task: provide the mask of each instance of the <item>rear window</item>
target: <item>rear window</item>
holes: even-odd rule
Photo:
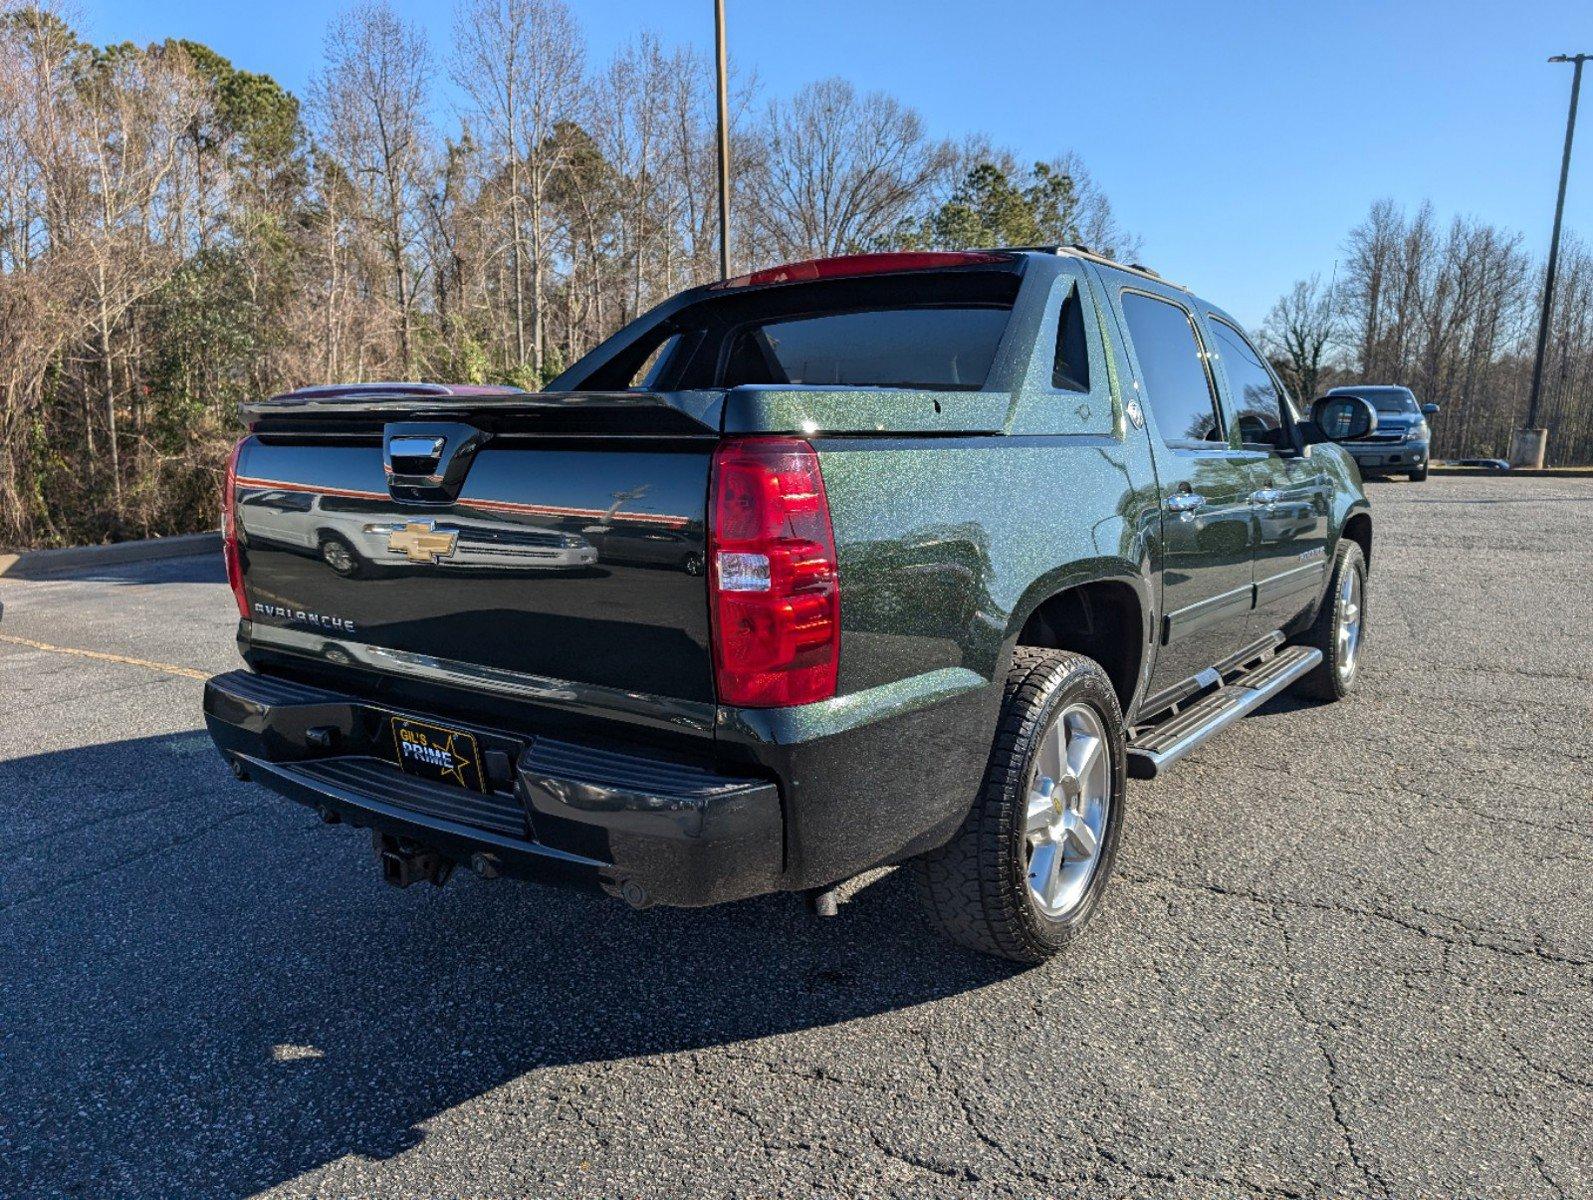
[[[672,391],[786,384],[810,387],[898,387],[956,391],[976,391],[985,385],[1021,283],[1022,259],[990,268],[917,271],[813,280],[780,285],[698,289],[662,306],[596,350],[558,381],[560,390],[616,390],[631,388]]]
[[[721,383],[725,388],[749,384],[796,384],[820,387],[835,386],[893,387],[944,390],[976,390],[983,387],[1010,313],[1005,307],[897,307],[784,318],[743,326],[733,336]]]

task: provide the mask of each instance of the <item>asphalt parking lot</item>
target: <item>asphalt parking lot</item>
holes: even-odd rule
[[[925,932],[901,875],[883,872],[855,887],[836,920],[815,921],[790,897],[711,910],[631,912],[619,903],[460,875],[445,889],[390,890],[378,880],[366,839],[228,776],[201,729],[199,677],[235,666],[232,604],[216,561],[185,558],[0,585],[0,1003],[0,1196],[751,1196],[1585,1197],[1593,1190],[1593,480],[1444,478],[1371,487],[1377,518],[1367,674],[1358,700],[1331,708],[1276,701],[1156,783],[1133,786],[1120,876],[1097,926],[1065,959],[1028,972],[963,954]]]

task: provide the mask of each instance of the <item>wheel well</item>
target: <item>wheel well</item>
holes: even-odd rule
[[[1110,678],[1126,716],[1137,686],[1144,652],[1142,614],[1138,595],[1129,584],[1113,581],[1101,581],[1073,587],[1048,598],[1031,613],[1018,637],[1016,644],[1071,651],[1085,655],[1099,662]]]
[[[1365,561],[1369,568],[1372,554],[1372,525],[1370,516],[1362,511],[1349,515],[1343,529],[1343,536],[1349,538],[1360,546]]]

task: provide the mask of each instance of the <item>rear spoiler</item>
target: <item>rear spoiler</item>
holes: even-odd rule
[[[239,405],[242,418],[254,433],[373,433],[388,421],[434,419],[466,421],[493,432],[697,435],[717,433],[723,392],[527,392],[514,387],[403,382],[375,382],[308,387]]]

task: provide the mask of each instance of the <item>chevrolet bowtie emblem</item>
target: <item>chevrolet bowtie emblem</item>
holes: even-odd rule
[[[458,535],[456,531],[438,531],[430,521],[408,523],[390,533],[387,546],[390,553],[404,554],[410,562],[433,564],[454,554]]]

